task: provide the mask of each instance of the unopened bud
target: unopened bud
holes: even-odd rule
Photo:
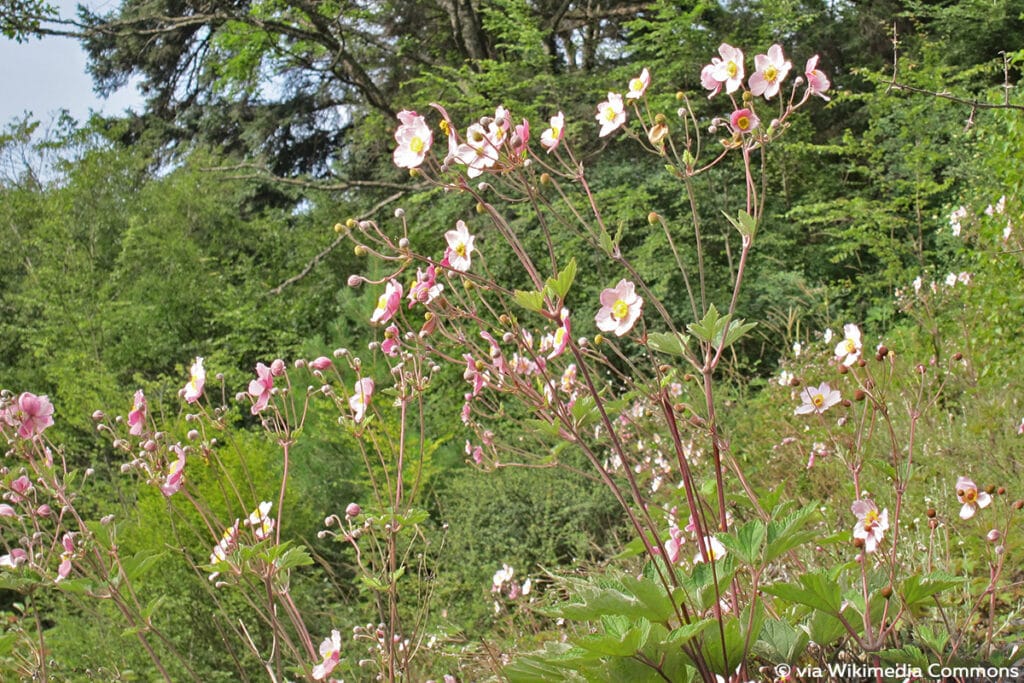
[[[356,245],[353,250],[355,255],[358,257],[364,257],[368,252],[367,248],[362,245]]]
[[[349,504],[346,508],[346,513],[347,517],[351,518],[355,518],[361,514],[361,508],[358,504],[353,502]]]
[[[955,352],[952,357],[954,361],[959,361],[963,359],[963,354],[960,352]]]
[[[409,239],[404,237],[399,240],[398,244],[399,248],[404,249],[408,249],[410,245]]]
[[[996,490],[996,486],[994,484],[990,484],[985,487],[985,491],[990,494],[994,494]]]
[[[849,368],[845,365],[843,364],[838,365],[838,370],[839,374],[846,374],[849,372]]]
[[[334,232],[339,233],[340,233],[345,229],[344,225],[340,223],[336,223],[333,228]]]
[[[1001,532],[997,529],[991,529],[986,536],[987,540],[994,543],[1000,540],[1002,536]]]
[[[648,215],[648,222],[650,225],[654,225],[658,223],[660,218],[658,214],[652,211]]]
[[[852,403],[849,399],[843,399],[841,403],[844,407],[849,407],[853,404]]]
[[[486,209],[485,205],[482,202],[478,202],[475,207],[477,214],[481,214],[485,213]]]
[[[863,390],[858,388],[854,393],[854,400],[859,402],[865,400],[866,394]]]
[[[1024,508],[1024,500],[1016,500],[1012,505],[1013,509],[1018,511]]]
[[[405,212],[403,208],[397,208],[394,213],[395,218],[403,218],[405,214]]]
[[[271,364],[270,369],[272,376],[277,377],[284,376],[286,368],[284,361],[279,358],[274,360]]]
[[[893,594],[893,590],[891,586],[886,586],[881,590],[881,594],[884,599],[888,600]]]
[[[915,367],[915,371],[919,374],[924,374],[926,371],[926,367],[922,364],[918,363]]]
[[[190,430],[187,434],[187,438],[192,441],[193,441],[198,439],[200,435],[198,431],[194,429]]]
[[[348,277],[347,282],[347,286],[354,288],[359,286],[365,281],[363,277],[353,274]]]
[[[102,410],[95,410],[92,415],[92,419],[95,421],[99,421],[104,419],[105,415]]]
[[[937,514],[935,509],[933,508],[928,508],[926,512],[926,516],[929,518],[934,518]]]
[[[327,369],[331,367],[333,363],[332,363],[331,359],[324,356],[320,356],[309,363],[309,367],[315,370],[322,371]]]

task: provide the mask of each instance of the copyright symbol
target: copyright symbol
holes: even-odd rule
[[[775,666],[774,671],[776,675],[776,680],[788,680],[789,676],[791,672],[791,666],[786,663],[780,663]]]

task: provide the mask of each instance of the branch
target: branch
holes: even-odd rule
[[[345,180],[333,183],[314,181],[301,178],[292,178],[276,175],[263,166],[251,163],[241,163],[234,165],[205,167],[200,170],[207,172],[229,173],[246,170],[253,172],[231,175],[226,177],[235,180],[250,180],[254,179],[265,180],[280,184],[327,191],[341,191],[363,187],[398,190],[403,191],[423,189],[426,185],[410,185],[406,183],[365,180]]]
[[[278,295],[287,287],[302,279],[307,275],[327,256],[347,238],[352,229],[346,227],[325,249],[318,254],[297,274],[289,278],[276,287],[270,290],[269,294]],[[399,191],[379,202],[363,214],[355,219],[357,221],[366,220],[374,214],[384,206],[403,197],[407,191]]]

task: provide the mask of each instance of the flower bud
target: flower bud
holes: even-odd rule
[[[400,207],[395,209],[394,216],[399,219],[403,218],[405,214],[405,212],[403,208]]]
[[[475,209],[478,214],[482,214],[485,213],[486,209],[485,205],[481,202],[477,202]]]
[[[315,370],[322,371],[327,369],[331,367],[333,363],[332,363],[331,359],[324,356],[320,356],[315,359],[309,363],[309,367]]]
[[[934,518],[937,514],[935,509],[933,508],[928,508],[926,512],[926,516],[929,518]]]
[[[867,394],[863,391],[864,390],[857,388],[854,393],[854,400],[859,402],[864,400]]]
[[[959,361],[963,359],[963,354],[960,352],[955,352],[952,357],[954,361]]]
[[[649,213],[647,218],[650,225],[654,225],[658,223],[660,218],[657,213],[653,211]]]
[[[1002,536],[1001,532],[997,529],[992,529],[987,533],[986,537],[988,541],[994,543],[1000,540]]]
[[[345,226],[340,223],[336,223],[333,228],[334,232],[339,233],[341,233],[345,228]]]
[[[881,590],[881,594],[884,599],[888,600],[892,596],[893,592],[892,587],[887,585]]]
[[[848,373],[850,369],[845,365],[841,364],[838,366],[838,370],[839,374],[843,374],[844,375]]]
[[[1018,511],[1024,508],[1024,500],[1016,500],[1012,505],[1013,509]]]
[[[540,179],[540,183],[543,185],[550,184],[551,180],[551,178],[549,174],[545,172],[541,174]]]
[[[194,441],[198,439],[200,435],[197,430],[193,429],[187,433],[187,438],[192,441]]]
[[[358,504],[353,502],[349,504],[346,508],[346,516],[350,518],[355,518],[361,514],[361,508]]]
[[[270,368],[272,376],[277,377],[284,376],[286,368],[284,361],[279,358],[272,361]]]
[[[360,244],[355,246],[353,250],[355,256],[359,257],[363,257],[367,255],[368,249],[364,246]]]
[[[104,419],[105,415],[102,410],[97,410],[92,413],[92,418],[95,422]]]
[[[41,504],[35,511],[35,515],[42,517],[49,517],[52,513],[51,507],[47,504]]]

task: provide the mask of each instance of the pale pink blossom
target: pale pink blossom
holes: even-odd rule
[[[15,509],[10,505],[3,502],[0,506],[0,517],[7,517],[12,518],[17,516]]]
[[[479,369],[476,361],[471,354],[466,353],[463,356],[466,363],[466,369],[464,372],[464,379],[474,385],[470,397],[476,397],[480,392],[486,383],[486,373]]]
[[[444,285],[436,283],[436,268],[432,263],[425,271],[421,269],[417,268],[417,278],[415,283],[411,285],[406,298],[409,300],[409,308],[411,308],[417,303],[428,304],[434,300],[444,289]]]
[[[451,269],[460,272],[467,272],[471,266],[471,256],[475,249],[474,244],[475,237],[470,234],[464,221],[460,220],[456,224],[456,229],[447,231],[444,235],[448,245],[445,256],[445,260]]]
[[[349,406],[353,413],[354,422],[358,423],[363,420],[370,403],[375,387],[374,381],[370,378],[362,378],[355,383],[354,393],[349,399]]]
[[[751,132],[759,126],[760,120],[751,108],[743,108],[733,112],[730,118],[730,124],[734,132],[743,134]]]
[[[236,519],[233,525],[225,529],[220,540],[214,547],[210,557],[209,564],[214,565],[227,561],[229,555],[237,546],[240,521]],[[219,572],[213,572],[208,577],[211,581],[215,579],[219,576]]]
[[[492,167],[498,160],[498,150],[493,142],[494,134],[501,129],[489,130],[479,123],[474,123],[467,129],[466,142],[459,145],[456,151],[455,161],[467,166],[467,175],[471,178],[481,175],[485,169]]]
[[[557,115],[551,117],[549,121],[549,128],[544,131],[541,136],[541,144],[546,150],[548,154],[558,147],[564,135],[564,114],[560,110]]]
[[[20,548],[14,548],[7,554],[0,556],[0,568],[15,569],[28,560],[28,555],[26,551]]]
[[[849,367],[858,361],[861,356],[862,346],[861,333],[857,325],[853,324],[846,324],[844,327],[844,339],[838,343],[835,349],[835,357],[844,365]]]
[[[133,408],[129,411],[127,421],[129,428],[129,434],[135,436],[140,436],[144,431],[147,412],[147,401],[142,389],[135,391],[133,402]]]
[[[401,123],[395,134],[395,139],[398,145],[393,154],[394,163],[401,168],[415,168],[421,165],[433,141],[432,133],[424,118],[413,111],[404,110],[398,113],[398,118]]]
[[[827,76],[816,67],[819,59],[819,55],[815,55],[807,61],[805,68],[805,76],[807,83],[809,92],[820,97],[828,102],[830,98],[824,94],[830,87],[830,82]]]
[[[390,320],[399,309],[403,293],[403,289],[401,284],[392,279],[388,281],[385,291],[379,297],[374,311],[369,321],[373,324],[382,324]]]
[[[66,579],[70,574],[72,567],[71,559],[73,558],[75,549],[73,535],[69,533],[65,533],[62,538],[62,543],[63,551],[61,555],[61,562],[58,569],[58,576],[56,580],[59,581]]]
[[[600,296],[601,308],[595,317],[595,321],[599,329],[605,332],[614,332],[616,336],[622,336],[631,330],[640,315],[644,300],[636,294],[634,284],[622,278],[614,288],[604,289]]]
[[[465,454],[470,457],[477,466],[481,465],[484,453],[482,446],[473,446],[469,440],[467,440],[465,446]]]
[[[268,501],[263,501],[259,504],[258,508],[251,512],[244,524],[253,528],[253,534],[257,540],[264,540],[269,538],[275,526],[275,520],[268,515],[272,507],[272,503]]]
[[[29,392],[24,392],[18,398],[15,403],[7,408],[3,416],[4,420],[13,427],[16,427],[18,436],[23,439],[33,439],[41,435],[43,431],[54,424],[52,416],[54,409],[52,404],[46,395],[38,396]]]
[[[601,125],[599,137],[604,137],[615,131],[625,123],[626,115],[624,108],[622,95],[609,91],[607,100],[599,104],[597,113],[595,117]]]
[[[331,673],[340,661],[341,647],[341,636],[339,630],[332,630],[331,636],[323,640],[319,648],[321,660],[312,670],[312,678],[315,680],[323,680]]]
[[[739,49],[724,43],[719,46],[720,59],[713,58],[711,76],[714,80],[725,85],[726,92],[730,94],[735,92],[741,87],[745,73],[743,52]]]
[[[712,562],[722,559],[727,555],[727,551],[723,544],[714,536],[704,537],[704,541],[708,558]],[[693,562],[696,564],[705,561],[699,551],[695,556]]]
[[[628,91],[626,95],[626,99],[639,99],[644,95],[650,83],[650,75],[648,70],[645,66],[639,76],[630,80],[628,86]]]
[[[10,482],[10,488],[12,492],[8,497],[11,502],[16,503],[20,502],[30,493],[34,490],[31,480],[24,474]]]
[[[257,378],[250,381],[248,388],[248,394],[257,400],[251,407],[251,412],[254,416],[266,408],[273,391],[273,376],[270,368],[262,363],[257,363],[256,368]]]
[[[179,394],[189,403],[196,403],[202,395],[205,385],[206,376],[202,357],[196,357],[190,369],[190,377],[189,381]]]
[[[384,339],[381,343],[380,347],[382,352],[389,357],[397,356],[400,345],[400,333],[398,327],[393,324],[385,329],[384,335]]]
[[[958,498],[962,505],[959,515],[961,519],[967,520],[973,517],[978,509],[987,507],[991,503],[992,499],[990,494],[984,491],[980,491],[974,482],[968,477],[960,476],[956,483],[956,493]]]
[[[528,143],[530,138],[530,128],[528,120],[524,118],[521,123],[515,126],[509,144],[513,154],[517,157],[521,157],[528,147]]]
[[[863,540],[865,551],[870,554],[874,552],[884,536],[884,532],[889,528],[888,515],[887,509],[882,510],[880,514],[873,500],[861,499],[854,502],[851,507],[852,511],[858,519],[853,532],[854,538]]]
[[[769,49],[767,55],[761,54],[755,56],[755,73],[750,77],[749,85],[751,93],[756,96],[763,95],[767,100],[778,94],[781,85],[792,66],[791,62],[785,59],[780,45],[774,44]]]
[[[839,391],[831,388],[828,382],[823,382],[817,387],[805,387],[801,393],[802,404],[795,409],[795,414],[799,415],[815,413],[821,413],[840,402],[841,396]]]
[[[717,61],[720,61],[719,58],[713,58],[712,63],[703,67],[700,76],[702,86],[706,89],[711,91],[708,97],[710,99],[720,92],[722,88],[722,82],[718,81],[714,75]],[[680,115],[686,112],[682,108]]]
[[[561,325],[555,330],[552,341],[552,351],[548,354],[547,359],[552,359],[562,354],[567,346],[568,342],[571,338],[571,327],[568,309],[563,308],[560,314]]]
[[[179,491],[184,481],[184,469],[186,462],[186,455],[184,449],[179,445],[175,444],[170,447],[173,452],[177,454],[177,459],[171,463],[160,487],[161,492],[168,498]]]
[[[333,366],[333,363],[331,359],[324,356],[319,356],[308,364],[314,370],[323,371]]]

